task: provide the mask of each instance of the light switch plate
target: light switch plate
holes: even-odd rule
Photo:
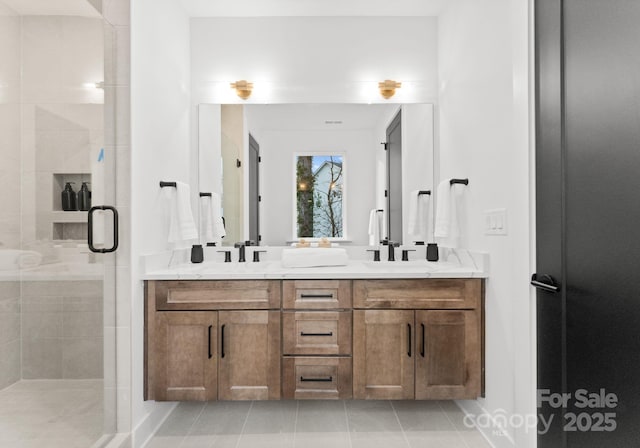
[[[499,209],[485,210],[484,213],[484,231],[485,235],[507,235],[507,210],[503,208]]]

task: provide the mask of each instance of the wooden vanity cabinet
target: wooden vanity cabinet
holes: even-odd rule
[[[217,383],[217,343],[218,313],[210,311],[198,312],[156,312],[155,333],[152,349],[148,353],[154,374],[153,397],[159,401],[204,401],[217,399],[218,394]]]
[[[361,306],[374,309],[354,310],[354,399],[474,399],[481,395],[482,361],[481,305],[482,291],[482,279],[469,279],[439,280],[422,279],[418,280],[354,280],[354,307]],[[444,309],[448,304],[454,309]]]
[[[483,304],[484,284],[482,279],[374,279],[370,280],[315,280],[145,281],[145,399],[165,401],[312,399],[474,399],[483,394]]]
[[[148,281],[146,285],[145,384],[145,398],[160,401],[255,400],[271,400],[280,398],[281,385],[280,376],[281,343],[280,332],[280,281],[245,282],[213,281],[191,281],[187,282],[163,281]],[[251,309],[228,309],[234,306],[246,306]],[[275,301],[277,310],[251,308],[269,308]],[[254,288],[246,297],[239,292]],[[171,300],[172,290],[174,300],[177,296],[180,301]],[[225,304],[225,297],[229,297],[229,302]]]
[[[283,399],[346,399],[352,397],[352,339],[351,280],[302,280],[288,281],[284,280],[283,285],[283,295],[282,328],[283,334],[282,389]]]

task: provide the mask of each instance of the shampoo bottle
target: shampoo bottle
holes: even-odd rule
[[[88,211],[91,207],[91,192],[88,188],[88,182],[83,182],[80,190],[77,195],[78,201],[78,210],[83,211]]]
[[[61,205],[63,211],[77,211],[77,198],[76,194],[71,185],[75,182],[67,182],[64,189],[61,194]]]

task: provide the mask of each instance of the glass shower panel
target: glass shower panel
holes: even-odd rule
[[[69,442],[69,446],[88,446],[116,431],[115,314],[115,254],[95,254],[88,250],[88,201],[100,206],[115,198],[115,160],[106,144],[114,122],[111,97],[104,92],[114,72],[115,32],[85,0],[78,0],[78,13],[69,15],[25,14],[0,0],[0,166],[0,261],[0,413],[3,425],[3,438],[16,443],[28,438],[35,444],[50,445],[52,437]],[[97,216],[94,232],[98,244],[110,245],[113,231],[112,218],[109,214],[102,218]],[[25,397],[25,405],[7,412],[17,397]]]

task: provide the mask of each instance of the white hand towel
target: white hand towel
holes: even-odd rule
[[[348,256],[345,248],[296,248],[294,249],[283,249],[282,254],[282,266],[289,268],[319,267],[330,266],[344,266],[348,264]]]
[[[455,201],[455,196],[453,190],[455,187],[450,184],[450,179],[445,179],[439,183],[437,190],[436,217],[435,221],[434,236],[439,244],[446,247],[457,247],[459,233]]]
[[[213,192],[211,196],[205,196],[200,198],[201,214],[201,233],[204,239],[203,244],[211,242],[220,243],[222,238],[226,235],[221,215],[220,196]]]
[[[368,232],[369,236],[369,246],[376,246],[380,245],[382,230],[383,212],[379,212],[377,209],[373,209],[370,211]]]
[[[429,203],[430,195],[420,195],[419,190],[415,190],[410,193],[409,202],[409,211],[408,234],[414,237],[414,241],[426,241],[428,238],[428,219]]]
[[[198,239],[198,234],[191,209],[190,186],[182,182],[177,182],[177,186],[175,189],[170,187],[163,189],[166,191],[170,201],[170,226],[168,242],[182,245],[191,240]]]

